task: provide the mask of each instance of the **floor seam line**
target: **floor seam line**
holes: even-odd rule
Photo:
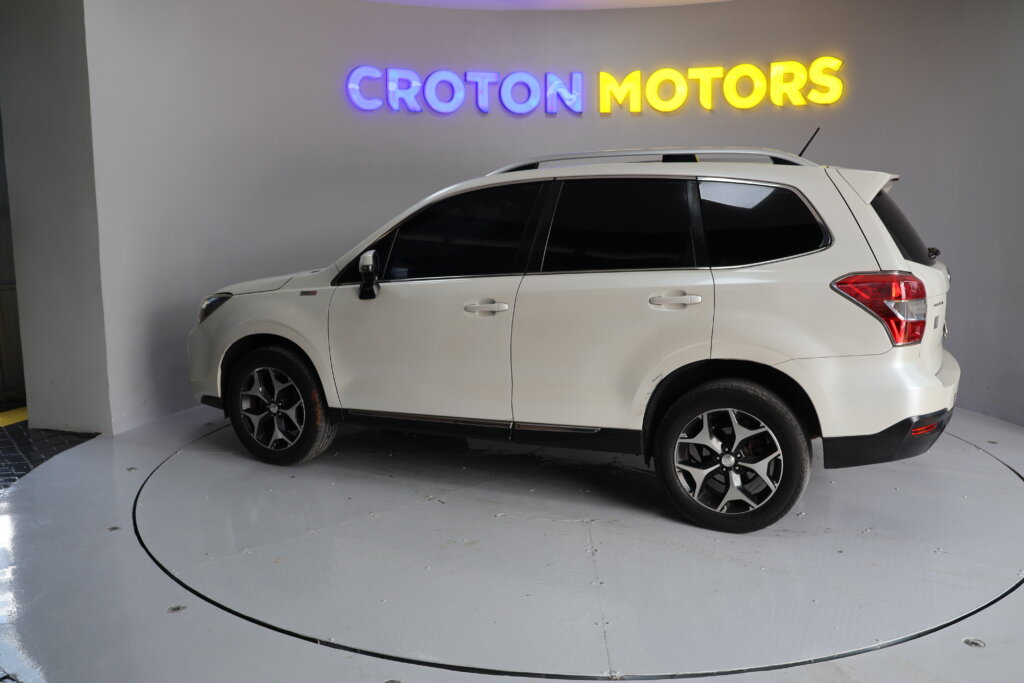
[[[612,666],[610,650],[608,639],[606,614],[601,593],[601,584],[600,573],[597,563],[597,549],[593,539],[593,520],[586,520],[582,522],[586,525],[590,545],[589,549],[592,561],[594,572],[598,597],[600,617],[600,623],[605,650],[606,659],[608,668],[608,675],[614,678],[616,674]]]

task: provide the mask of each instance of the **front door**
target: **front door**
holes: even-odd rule
[[[390,246],[390,254],[377,254],[382,265],[380,291],[375,299],[359,300],[357,285],[340,285],[332,298],[329,323],[332,364],[342,405],[346,409],[418,416],[450,417],[507,422],[512,420],[510,340],[517,292],[525,265],[529,227],[542,184],[522,183],[475,190],[443,199],[414,214],[398,226],[393,240],[378,240],[378,244]]]

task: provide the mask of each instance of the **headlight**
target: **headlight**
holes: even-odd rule
[[[202,302],[197,322],[201,323],[228,300],[233,295],[229,293],[218,293],[208,297]]]

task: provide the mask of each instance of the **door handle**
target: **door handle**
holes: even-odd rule
[[[702,302],[702,297],[699,295],[680,295],[676,296],[654,296],[649,299],[649,304],[657,306],[669,304],[694,305]]]
[[[499,302],[494,302],[490,303],[482,303],[468,304],[464,306],[464,310],[471,313],[486,312],[494,313],[499,312],[503,312],[509,310],[509,306],[507,303]]]

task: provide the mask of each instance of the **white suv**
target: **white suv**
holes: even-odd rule
[[[886,173],[821,166],[774,149],[614,150],[550,157],[515,164],[434,194],[380,228],[329,268],[229,286],[205,300],[189,344],[192,390],[203,403],[223,408],[243,444],[262,461],[284,465],[310,460],[330,445],[338,421],[546,445],[643,454],[653,465],[675,508],[693,523],[730,532],[754,531],[778,520],[792,507],[808,483],[812,438],[822,436],[825,468],[892,461],[925,452],[944,430],[954,404],[960,373],[956,360],[943,349],[948,274],[887,194],[897,177]]]

